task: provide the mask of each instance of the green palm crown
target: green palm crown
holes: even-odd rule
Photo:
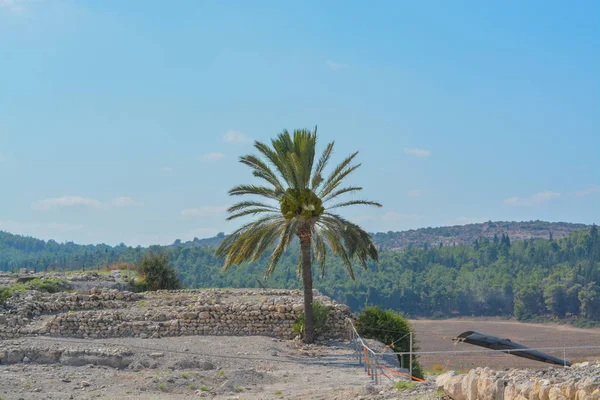
[[[334,149],[334,142],[327,145],[319,158],[315,158],[317,138],[316,129],[312,132],[308,130],[295,130],[292,135],[285,130],[272,140],[270,146],[256,141],[254,146],[261,156],[248,155],[240,157],[240,162],[250,167],[254,176],[263,181],[261,185],[239,185],[228,191],[231,196],[251,195],[263,199],[241,201],[228,208],[229,220],[251,215],[259,215],[257,219],[244,225],[225,238],[216,251],[217,255],[225,258],[223,269],[246,262],[255,262],[268,250],[273,249],[265,274],[265,279],[272,273],[280,258],[297,235],[303,243],[310,243],[311,261],[318,262],[323,275],[327,256],[327,248],[342,260],[350,275],[354,279],[352,260],[357,260],[365,269],[368,258],[377,260],[377,251],[368,233],[357,225],[336,214],[334,210],[354,205],[365,205],[381,207],[380,203],[364,200],[337,201],[340,196],[363,190],[356,186],[343,186],[344,179],[361,165],[352,163],[358,152],[352,154],[331,170],[325,178],[324,172]]]

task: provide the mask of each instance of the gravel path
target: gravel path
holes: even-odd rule
[[[41,337],[34,337],[0,342],[0,356],[5,355],[0,366],[0,396],[3,400],[74,399],[184,399],[199,397],[224,399],[352,399],[433,398],[433,383],[422,384],[406,392],[398,393],[387,379],[379,385],[373,385],[371,379],[358,364],[353,352],[343,343],[305,346],[300,343],[256,336],[244,337],[218,336],[189,336],[155,339],[128,338],[89,340]],[[7,355],[25,352],[32,357],[14,364],[5,364]],[[62,354],[61,359],[37,358],[38,354]],[[117,364],[126,368],[114,368]],[[69,359],[68,354],[77,354]]]

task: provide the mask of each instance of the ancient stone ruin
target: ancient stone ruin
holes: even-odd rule
[[[30,335],[60,336],[82,338],[134,337],[147,338],[158,338],[166,336],[199,335],[259,335],[290,339],[298,335],[292,330],[303,310],[303,297],[299,290],[264,289],[213,289],[146,292],[138,294],[114,289],[91,288],[72,292],[49,293],[34,291],[16,293],[0,313],[0,339],[12,339]],[[321,333],[320,339],[339,338],[344,334],[345,319],[350,315],[350,309],[315,291],[315,300],[321,302],[329,311],[327,331]],[[76,280],[81,280],[81,276],[75,276]]]

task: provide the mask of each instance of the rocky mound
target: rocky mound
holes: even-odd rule
[[[107,289],[102,283],[106,280],[123,279],[112,273],[109,278],[93,273],[72,276],[70,282],[95,282],[100,286],[68,292],[48,293],[35,290],[16,291],[4,306],[0,306],[0,339],[8,339],[31,335],[43,335],[88,338],[128,337],[157,338],[168,336],[203,335],[231,335],[236,336],[261,335],[289,339],[296,337],[293,326],[303,311],[303,298],[299,290],[216,289],[163,291],[140,293]],[[321,302],[329,311],[327,325],[328,329],[320,339],[339,338],[344,334],[345,320],[350,314],[347,306],[339,304],[315,291],[315,300]]]
[[[479,368],[471,370],[468,374],[458,375],[453,371],[441,375],[437,378],[436,385],[443,390],[454,400],[493,400],[497,399],[512,400],[563,400],[567,399],[586,400],[595,400],[600,399],[600,361],[591,363],[586,362],[566,368],[528,369],[510,369],[502,371],[495,371],[488,368]]]

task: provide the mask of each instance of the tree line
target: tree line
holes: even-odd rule
[[[347,304],[356,311],[370,305],[396,310],[411,316],[436,317],[467,316],[514,316],[523,320],[536,317],[577,318],[600,321],[600,240],[597,226],[574,233],[560,239],[530,239],[513,241],[506,235],[478,238],[472,245],[409,247],[402,252],[380,251],[379,262],[368,262],[366,271],[355,268],[356,280],[350,279],[341,260],[329,256],[324,276],[315,269],[314,286],[325,294]],[[297,271],[299,261],[297,244],[292,245],[268,280],[263,280],[267,257],[262,257],[255,263],[232,268],[226,273],[221,272],[222,260],[216,257],[213,249],[185,246],[153,246],[149,249],[123,246],[83,246],[46,242],[0,232],[0,270],[10,271],[22,266],[40,271],[46,269],[90,269],[117,261],[138,262],[148,250],[157,252],[168,251],[170,263],[178,272],[182,285],[189,288],[228,287],[271,287],[301,289],[301,283]]]

